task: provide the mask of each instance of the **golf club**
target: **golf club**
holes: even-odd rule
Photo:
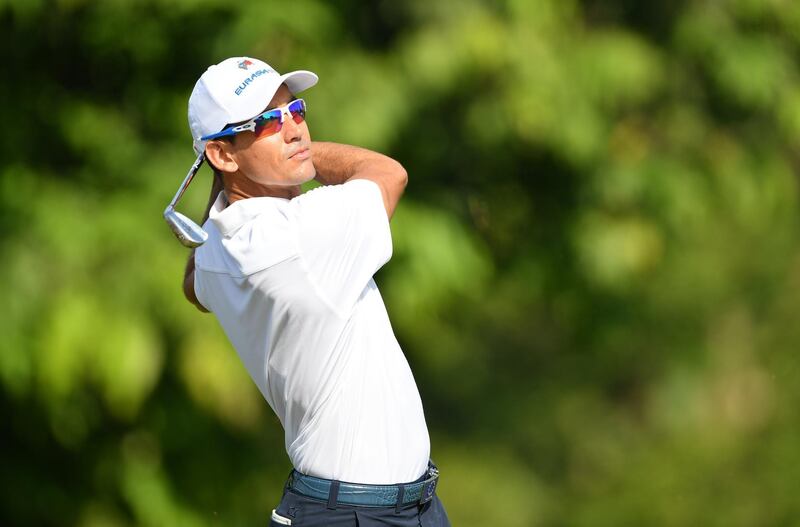
[[[174,208],[177,203],[201,166],[205,158],[204,153],[200,153],[174,197],[164,211],[164,218],[182,245],[191,248],[197,247],[203,244],[208,238],[208,234],[199,226],[193,221],[184,215],[176,211]]]

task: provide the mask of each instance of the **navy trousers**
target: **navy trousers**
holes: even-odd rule
[[[338,504],[335,509],[329,509],[327,502],[307,497],[286,489],[279,505],[275,511],[277,518],[273,516],[269,527],[281,527],[288,525],[299,527],[372,527],[384,526],[405,527],[451,527],[443,505],[437,496],[423,505],[411,504],[399,509],[394,506],[388,507],[369,507]]]

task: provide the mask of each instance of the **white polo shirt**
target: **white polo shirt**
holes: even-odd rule
[[[199,301],[216,316],[259,389],[284,426],[286,450],[295,468],[302,473],[348,482],[379,484],[410,482],[421,476],[427,468],[430,445],[421,400],[409,366],[394,335],[382,299],[372,276],[392,256],[391,234],[379,187],[369,180],[353,180],[341,185],[319,187],[291,200],[269,197],[242,199],[225,208],[222,193],[217,199],[204,226],[210,237],[196,252],[195,289]]]

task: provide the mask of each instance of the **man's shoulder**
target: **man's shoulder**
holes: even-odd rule
[[[350,220],[357,218],[368,220],[378,213],[383,213],[383,201],[380,189],[373,181],[362,179],[348,181],[342,184],[322,186],[310,190],[301,195],[296,197],[289,202],[288,215],[293,228],[298,228],[306,234],[309,229],[316,231],[318,235],[326,236],[329,231],[336,232],[337,228],[347,226]]]
[[[323,200],[357,199],[367,194],[380,193],[380,189],[376,183],[370,180],[364,179],[354,179],[340,184],[319,186],[307,191],[291,200],[290,205],[296,207],[301,206],[305,204]]]
[[[223,235],[212,220],[207,221],[204,228],[208,234],[208,239],[196,252],[196,267],[201,270],[229,275],[233,277],[242,277],[251,275],[297,255],[297,250],[288,218],[280,209],[269,209],[249,219],[233,232],[229,232]]]

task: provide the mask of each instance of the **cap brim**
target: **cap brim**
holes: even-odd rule
[[[318,81],[318,77],[315,73],[305,70],[298,70],[282,75],[281,78],[281,82],[286,84],[290,91],[295,95],[315,85]]]

